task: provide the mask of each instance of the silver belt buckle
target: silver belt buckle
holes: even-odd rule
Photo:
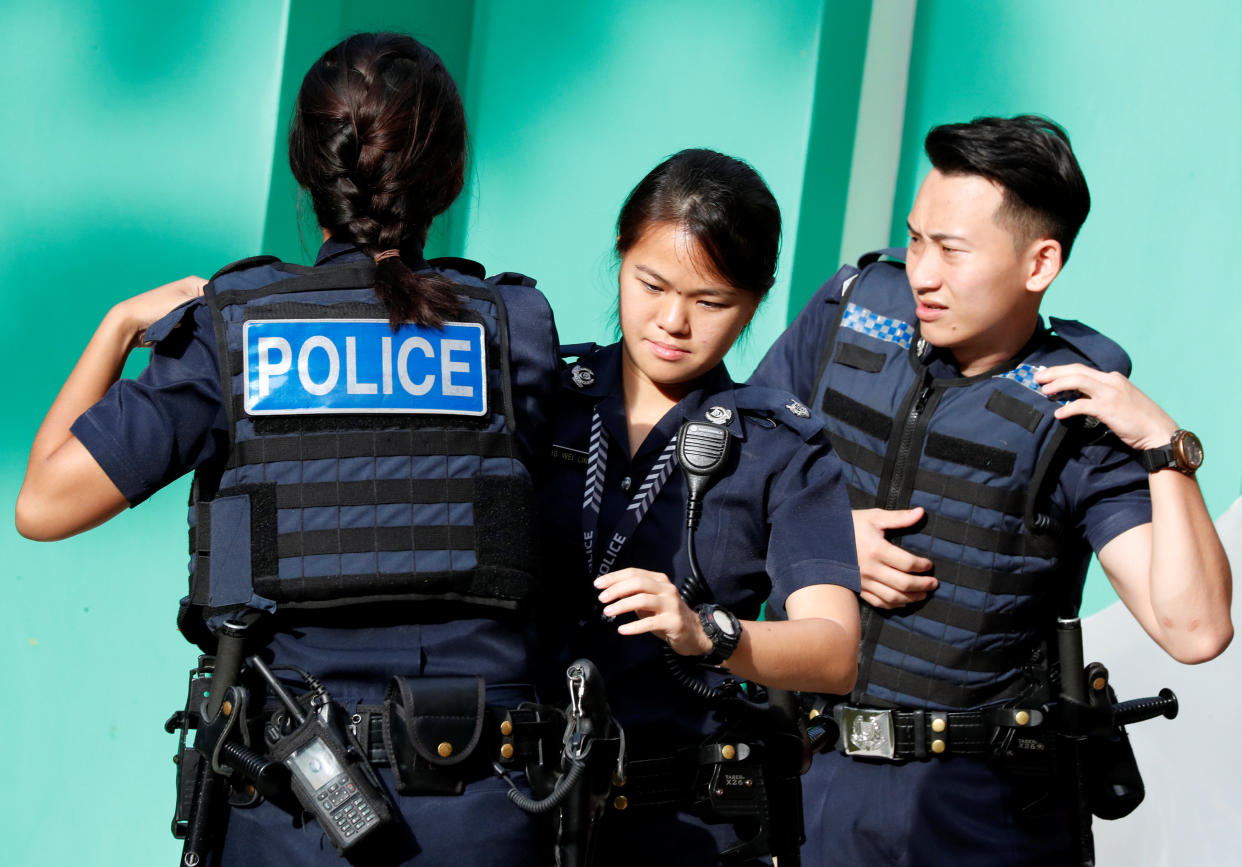
[[[895,755],[895,733],[892,711],[839,705],[834,708],[834,716],[839,728],[838,749],[847,756],[861,756],[893,759]]]

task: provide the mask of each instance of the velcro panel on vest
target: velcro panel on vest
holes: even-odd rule
[[[825,391],[821,408],[826,414],[879,440],[886,441],[890,438],[893,426],[892,418],[840,392],[830,388]]]
[[[939,433],[933,432],[928,435],[924,452],[925,456],[944,460],[962,466],[1002,476],[1008,476],[1012,474],[1017,455],[1013,452]]]
[[[997,389],[990,395],[985,405],[987,410],[1024,428],[1029,432],[1034,433],[1044,419],[1044,414],[1034,407]]]
[[[886,358],[883,353],[875,352],[849,342],[840,342],[838,346],[834,359],[836,363],[867,372],[878,372],[883,368]]]
[[[214,500],[199,505],[194,543],[197,553],[197,563],[193,602],[210,610],[221,610],[245,605],[270,610],[271,603],[254,595],[253,584],[259,575],[276,575],[276,498],[274,484],[261,484],[222,489]]]
[[[534,489],[528,480],[518,477],[485,477],[488,484],[479,486],[474,502],[475,524],[477,531],[478,571],[499,576],[511,573],[537,574],[537,548],[533,529],[536,525]]]

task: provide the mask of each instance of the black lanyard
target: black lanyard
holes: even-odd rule
[[[627,543],[662,488],[676,463],[676,451],[677,435],[673,435],[631,501],[604,549],[597,568],[595,564],[594,541],[597,531],[607,466],[608,438],[597,410],[593,410],[582,514],[583,543],[588,573],[593,577],[609,572],[617,557]]]

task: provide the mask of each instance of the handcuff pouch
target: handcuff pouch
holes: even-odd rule
[[[482,735],[486,707],[484,681],[481,677],[430,677],[408,678],[395,675],[389,683],[384,702],[383,737],[399,793],[406,795],[457,795],[464,791],[470,759],[476,754]]]

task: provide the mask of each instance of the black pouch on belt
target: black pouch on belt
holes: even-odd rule
[[[389,684],[384,701],[383,738],[399,791],[402,795],[457,795],[463,792],[483,730],[485,707],[484,679],[480,677],[438,677],[406,678],[395,675]]]

